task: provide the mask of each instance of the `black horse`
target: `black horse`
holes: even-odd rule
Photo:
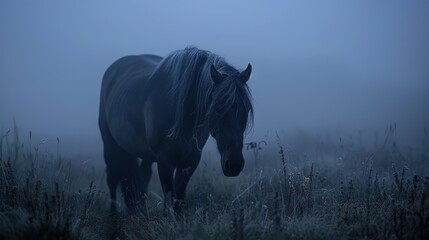
[[[164,213],[167,214],[171,206],[177,213],[182,210],[186,187],[201,158],[201,152],[210,134],[216,139],[218,149],[221,155],[222,172],[227,176],[238,176],[244,166],[244,160],[242,152],[244,131],[254,115],[249,90],[246,84],[251,74],[251,64],[242,73],[230,65],[222,58],[210,52],[191,47],[174,52],[164,59],[155,55],[126,56],[113,63],[105,72],[102,82],[99,115],[99,126],[104,145],[104,157],[107,167],[107,181],[110,192],[112,213],[116,213],[116,189],[120,182],[127,207],[133,213],[143,210],[146,190],[152,173],[152,163],[157,162],[158,171],[164,194]]]

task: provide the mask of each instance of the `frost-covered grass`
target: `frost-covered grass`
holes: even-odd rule
[[[183,219],[162,216],[162,196],[155,170],[148,196],[146,217],[129,216],[123,204],[120,205],[121,212],[118,218],[109,218],[109,199],[105,182],[104,168],[83,159],[71,159],[55,154],[39,153],[37,144],[31,145],[31,139],[24,145],[13,131],[3,135],[0,150],[0,239],[105,239],[113,236],[122,239],[361,239],[429,239],[429,201],[428,156],[429,138],[426,131],[422,134],[422,141],[415,146],[400,146],[395,139],[395,128],[390,126],[381,142],[368,147],[352,139],[331,141],[304,137],[299,139],[276,137],[261,144],[250,144],[245,149],[248,161],[243,173],[238,178],[227,178],[222,175],[219,163],[209,154],[205,154],[187,189],[187,199]]]

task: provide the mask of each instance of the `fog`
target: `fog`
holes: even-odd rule
[[[310,131],[364,131],[371,135],[374,131],[382,131],[389,123],[396,123],[401,134],[408,136],[418,135],[429,122],[429,1],[359,1],[355,2],[335,1],[102,1],[0,1],[0,127],[4,132],[12,126],[15,118],[21,133],[32,130],[34,134],[48,138],[78,139],[81,144],[86,141],[98,145],[100,141],[97,123],[100,85],[103,73],[112,62],[125,55],[151,53],[166,56],[172,51],[191,45],[214,52],[226,58],[228,62],[240,69],[252,63],[253,71],[249,84],[253,95],[255,111],[255,124],[246,139],[261,139],[267,132],[297,130]]]

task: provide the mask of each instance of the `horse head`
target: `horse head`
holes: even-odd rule
[[[253,114],[253,110],[250,98],[250,94],[246,83],[249,79],[252,69],[250,63],[247,68],[242,72],[234,71],[225,71],[219,70],[213,65],[211,66],[210,75],[214,83],[211,96],[211,101],[208,113],[209,115],[209,125],[211,135],[215,138],[219,152],[221,156],[221,162],[223,173],[227,176],[238,176],[244,166],[245,161],[242,153],[243,143],[243,136],[248,124],[250,118]]]

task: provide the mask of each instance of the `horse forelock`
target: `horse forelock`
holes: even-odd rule
[[[228,76],[223,83],[217,86],[218,87],[217,94],[213,94],[211,103],[209,108],[207,112],[212,116],[215,110],[218,118],[222,118],[235,104],[239,107],[242,107],[248,114],[246,123],[249,125],[253,124],[253,108],[251,100],[251,94],[248,86],[233,76],[228,79]]]

